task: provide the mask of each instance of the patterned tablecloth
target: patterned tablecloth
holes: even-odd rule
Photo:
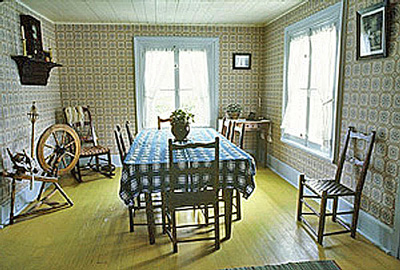
[[[168,139],[173,137],[169,129],[144,129],[136,137],[124,161],[121,179],[120,194],[121,199],[128,205],[133,205],[135,196],[136,197],[141,193],[148,193],[159,192],[167,188],[169,183],[168,146]],[[229,189],[236,188],[242,193],[244,198],[248,198],[255,188],[254,178],[256,170],[254,159],[249,154],[230,142],[218,132],[210,128],[192,128],[188,138],[190,142],[209,142],[214,141],[216,136],[220,137],[220,188],[225,189]],[[174,155],[174,162],[177,162],[179,167],[206,167],[214,157],[213,149],[193,149]],[[201,177],[207,178],[207,176],[203,175]]]

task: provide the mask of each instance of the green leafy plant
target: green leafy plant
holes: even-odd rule
[[[194,121],[194,114],[193,114],[186,110],[182,109],[178,109],[173,112],[172,112],[170,117],[172,126],[173,125],[178,124],[182,124],[193,123]]]
[[[242,108],[240,104],[236,104],[233,103],[229,104],[226,108],[226,112],[229,113],[241,113],[242,109]]]

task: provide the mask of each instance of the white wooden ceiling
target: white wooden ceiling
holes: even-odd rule
[[[307,2],[303,0],[191,0],[20,0],[20,2],[56,23],[134,23],[157,24],[246,24],[261,25],[266,24],[303,2]]]

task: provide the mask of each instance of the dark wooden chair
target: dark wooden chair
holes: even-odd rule
[[[85,159],[87,160],[86,164],[82,165],[78,162],[73,171],[73,175],[78,182],[82,182],[82,175],[81,171],[89,169],[96,171],[106,176],[111,178],[114,174],[115,167],[112,163],[111,157],[111,153],[109,148],[98,144],[98,139],[95,130],[90,111],[88,107],[68,107],[63,109],[64,115],[68,122],[68,110],[72,111],[74,110],[78,111],[78,108],[82,115],[83,113],[81,121],[73,122],[68,123],[78,134],[82,145],[81,149],[80,160]],[[93,164],[93,158],[96,161]]]
[[[233,121],[229,120],[228,121],[225,117],[223,120],[221,134],[227,138],[229,141],[231,137]]]
[[[232,129],[230,141],[235,144],[236,140],[236,139],[238,135],[238,146],[242,149],[244,149],[244,143],[245,127],[246,127],[245,123],[242,123],[241,126],[236,123],[237,122],[233,122],[232,127]],[[236,189],[234,189],[233,191],[232,200],[233,198],[233,202],[232,204],[235,209],[232,213],[232,215],[236,215],[236,217],[235,221],[241,220],[241,197],[240,192]]]
[[[129,224],[130,232],[134,232],[134,227],[137,226],[148,226],[149,224],[148,222],[144,223],[135,223],[134,218],[136,214],[137,211],[141,209],[146,209],[146,205],[145,194],[141,194],[135,199],[136,204],[134,206],[130,206],[128,207],[129,219]],[[123,164],[123,162],[127,154],[127,150],[122,133],[121,127],[118,124],[115,129],[114,132],[116,143],[119,153],[121,164]],[[161,207],[161,199],[157,199],[159,200],[152,200],[153,206],[157,207]],[[162,225],[162,223],[159,223],[155,225]]]
[[[218,199],[219,172],[219,138],[217,137],[213,143],[200,143],[174,144],[171,138],[169,141],[169,155],[170,177],[170,189],[165,192],[164,199],[165,210],[164,217],[166,225],[166,232],[170,238],[173,244],[173,249],[174,253],[178,252],[178,243],[208,240],[215,240],[215,250],[220,249],[219,215]],[[197,149],[202,148],[214,149],[214,158],[205,169],[204,167],[198,168],[189,166],[185,168],[180,168],[178,164],[174,162],[174,157],[189,149]],[[213,223],[210,218],[203,224],[198,223],[194,224],[177,225],[177,211],[193,211],[193,207],[200,209],[207,208],[206,212],[210,208],[214,209]],[[177,229],[182,228],[204,226],[214,224],[214,237],[202,237],[182,238],[178,237]],[[202,176],[205,172],[211,177],[207,187],[202,187],[202,181],[204,181]],[[199,183],[196,187],[194,183]]]
[[[312,234],[316,235],[318,243],[322,245],[324,235],[325,236],[351,232],[351,237],[355,238],[360,206],[362,192],[373,148],[375,137],[374,131],[367,135],[359,132],[355,132],[353,127],[349,127],[346,137],[345,142],[339,161],[335,177],[334,179],[324,180],[310,180],[305,178],[304,173],[299,176],[299,191],[297,213],[297,220],[303,222]],[[360,168],[360,172],[356,173],[357,177],[355,191],[340,183],[342,173],[345,162],[349,163]],[[349,211],[338,212],[338,208],[339,198],[346,197],[354,197],[353,210]],[[325,221],[327,216],[332,216],[332,220],[345,228],[345,230],[324,233]],[[318,227],[316,231],[305,218],[304,215],[316,215],[319,219]],[[320,212],[315,209],[304,199],[320,199]],[[352,213],[352,222],[350,226],[337,216],[344,215],[348,215]],[[328,199],[333,199],[332,211],[328,213],[326,209]],[[356,146],[365,145],[364,153],[360,154]],[[303,205],[310,209],[312,212],[303,212]],[[304,195],[305,189],[309,190],[314,195]],[[352,141],[354,147],[348,147]],[[364,141],[363,145],[360,141]]]
[[[158,116],[157,119],[158,117],[158,127],[159,131],[161,128],[161,124],[165,122],[171,122],[171,119],[170,118],[164,119],[163,119]]]
[[[127,133],[128,137],[129,145],[133,145],[132,144],[134,140],[134,137],[131,132],[131,125],[130,121],[126,121],[125,126]]]

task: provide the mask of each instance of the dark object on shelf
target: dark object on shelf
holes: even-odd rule
[[[20,15],[21,30],[26,40],[26,48],[27,54],[39,59],[44,59],[43,50],[41,30],[41,26],[40,21],[33,17],[29,15]]]
[[[24,56],[10,56],[17,64],[20,78],[21,85],[47,85],[47,84],[51,69],[55,67],[61,67],[62,65],[56,63],[50,62],[46,62],[43,60],[31,58]]]
[[[255,120],[256,116],[257,115],[253,112],[250,112],[247,118],[245,119],[248,120]]]

